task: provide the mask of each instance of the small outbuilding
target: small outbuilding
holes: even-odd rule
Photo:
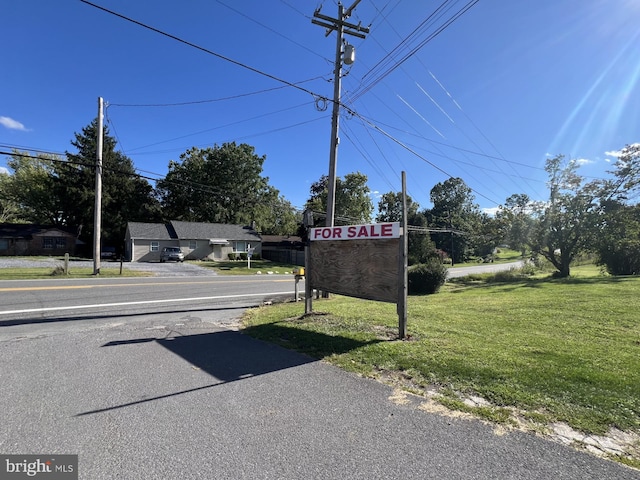
[[[125,237],[125,257],[126,261],[147,262],[159,262],[163,247],[180,247],[186,260],[228,260],[230,254],[245,254],[251,252],[260,255],[262,240],[259,234],[250,227],[246,226],[225,224],[177,221],[176,220],[166,223],[152,223],[128,222]]]

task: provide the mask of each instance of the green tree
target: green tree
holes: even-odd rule
[[[408,264],[413,265],[421,263],[427,263],[433,258],[437,257],[435,245],[432,241],[429,234],[427,224],[427,220],[424,214],[418,211],[419,207],[418,203],[413,201],[410,196],[407,196],[407,222],[409,227],[408,238]],[[383,194],[378,204],[378,214],[376,217],[376,222],[398,222],[402,221],[402,192],[389,192]]]
[[[301,216],[292,205],[290,202],[280,195],[278,190],[270,186],[264,196],[263,200],[254,208],[254,220],[256,224],[256,230],[262,234],[267,235],[295,235],[299,224],[302,220]]]
[[[127,221],[158,221],[160,217],[160,205],[150,184],[136,174],[132,161],[120,152],[116,152],[116,140],[107,133],[109,129],[105,128],[103,142],[102,209],[102,223],[101,236],[105,244],[119,245],[123,243]],[[77,149],[77,153],[66,153],[67,161],[54,163],[54,173],[53,194],[59,203],[59,218],[63,224],[82,228],[80,238],[90,245],[94,234],[95,176],[95,162],[97,147],[97,120],[94,120],[79,133],[75,133],[75,140],[70,143]]]
[[[498,220],[502,221],[504,232],[505,241],[513,250],[520,250],[523,257],[526,255],[526,250],[529,243],[534,221],[532,217],[531,200],[529,196],[525,194],[515,194],[508,197],[505,202],[500,208],[496,216]]]
[[[498,245],[502,243],[504,239],[504,234],[503,223],[500,219],[484,213],[480,213],[474,235],[471,237],[471,241],[475,255],[484,258],[488,257],[492,258],[493,253]]]
[[[166,218],[187,221],[240,224],[248,225],[253,221],[260,222],[263,231],[271,229],[269,215],[265,215],[265,210],[276,206],[285,207],[279,196],[279,192],[268,184],[268,178],[261,175],[266,156],[257,156],[254,147],[247,144],[237,144],[233,142],[202,149],[194,147],[181,154],[180,161],[170,161],[168,174],[157,185]]]
[[[378,213],[375,220],[380,223],[385,222],[402,222],[402,192],[389,192],[382,195],[378,203]],[[413,201],[409,195],[407,195],[407,215],[408,217],[418,212],[419,204]]]
[[[606,201],[603,210],[601,228],[595,240],[598,263],[605,266],[608,272],[613,275],[640,275],[640,205],[630,206],[618,201]]]
[[[9,191],[10,185],[12,181],[12,177],[8,173],[0,172],[0,223],[16,223],[20,221],[19,214],[19,207],[12,197],[10,196]]]
[[[335,224],[345,224],[370,223],[373,211],[373,204],[370,197],[370,190],[367,184],[367,176],[359,172],[351,173],[345,175],[344,179],[336,177],[335,202]],[[326,212],[327,208],[328,186],[328,177],[324,174],[319,180],[311,185],[310,190],[310,197],[306,203],[305,207],[316,212]]]
[[[474,247],[472,240],[473,236],[478,233],[479,226],[481,222],[481,212],[470,189],[461,178],[452,178],[437,184],[429,191],[433,208],[424,211],[430,227],[438,229],[448,230],[449,232],[435,233],[431,236],[435,243],[437,248],[447,252],[452,259],[454,263],[460,263],[470,256]]]
[[[632,145],[628,145],[623,148],[620,156],[614,165],[614,170],[608,173],[614,174],[615,180],[605,183],[605,189],[608,197],[613,198],[618,198],[622,200],[627,200],[630,195],[637,194],[640,189],[640,144],[637,143]]]
[[[558,278],[570,276],[570,264],[576,255],[589,249],[599,222],[597,200],[601,192],[599,182],[584,183],[584,178],[577,174],[578,164],[573,161],[565,162],[562,154],[547,160],[545,169],[549,175],[548,185],[550,193],[548,202],[538,202],[533,206],[537,219],[532,234],[532,251],[541,255],[555,266]]]
[[[39,153],[35,154],[14,150],[7,162],[8,167],[14,172],[10,175],[3,175],[0,195],[2,204],[6,206],[6,214],[14,221],[33,223],[58,225],[62,223],[59,217],[59,207],[56,196],[52,195],[55,179],[53,174],[54,162],[62,161],[58,156]]]

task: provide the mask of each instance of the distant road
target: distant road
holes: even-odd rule
[[[517,262],[515,262],[496,264],[482,264],[475,266],[452,268],[448,269],[448,278],[454,278],[466,276],[471,274],[488,273],[492,273],[502,271],[507,271],[513,268],[520,268],[523,264],[522,260]]]

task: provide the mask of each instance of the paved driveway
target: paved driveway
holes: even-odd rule
[[[640,472],[519,431],[507,432],[476,420],[450,417],[430,412],[422,399],[231,330],[221,328],[216,310],[187,312],[181,311],[122,317],[112,311],[110,321],[90,331],[81,327],[82,318],[65,320],[77,325],[76,330],[0,341],[0,383],[4,386],[0,401],[0,451],[4,454],[79,454],[80,479],[226,479],[329,479],[426,479],[565,480],[640,479]],[[357,341],[345,348],[358,348]]]

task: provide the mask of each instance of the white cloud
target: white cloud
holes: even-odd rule
[[[577,159],[573,161],[579,166],[581,166],[595,163],[594,161],[587,159]]]
[[[490,208],[482,208],[482,212],[487,214],[491,216],[495,216],[495,215],[499,210],[501,208],[497,207],[494,207]]]
[[[5,167],[0,166],[0,174],[9,174],[8,168],[7,170]]]
[[[614,157],[618,158],[622,155],[622,151],[618,150],[616,151],[606,151],[605,154],[606,155],[610,157]]]
[[[19,130],[23,131],[27,131],[26,127],[21,123],[9,117],[1,116],[0,117],[0,124],[9,129]]]

